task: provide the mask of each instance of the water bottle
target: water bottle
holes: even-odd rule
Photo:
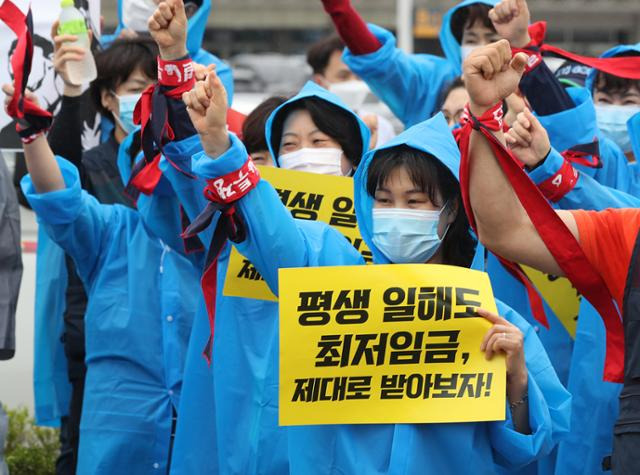
[[[73,0],[62,0],[61,3],[62,10],[59,19],[59,23],[58,34],[67,34],[76,36],[77,40],[71,44],[84,48],[85,54],[82,60],[78,61],[70,61],[66,62],[67,73],[69,81],[74,85],[79,86],[93,81],[97,76],[97,72],[95,63],[90,46],[90,39],[83,14],[75,8]]]

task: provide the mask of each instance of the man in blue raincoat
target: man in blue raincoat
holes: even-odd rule
[[[407,54],[396,47],[396,40],[391,32],[372,24],[368,25],[369,32],[379,44],[378,49],[362,54],[353,53],[354,42],[362,42],[361,38],[352,38],[348,33],[354,22],[362,22],[348,0],[323,0],[324,8],[330,15],[347,46],[343,55],[343,60],[352,71],[366,82],[377,97],[387,104],[396,116],[408,127],[420,122],[432,116],[443,100],[442,95],[448,84],[461,74],[461,65],[465,55],[475,47],[486,44],[499,39],[489,17],[489,12],[498,0],[464,0],[450,10],[445,15],[440,33],[440,42],[446,58],[424,54]]]

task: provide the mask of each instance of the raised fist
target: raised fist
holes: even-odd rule
[[[205,152],[212,158],[216,158],[227,150],[229,146],[229,141],[227,129],[227,96],[226,91],[215,71],[210,71],[205,79],[197,82],[192,90],[183,94],[182,98],[186,106],[191,120],[200,137]]]
[[[161,58],[167,60],[176,60],[187,55],[186,43],[187,37],[187,19],[183,0],[163,0],[158,5],[157,9],[149,20],[148,24],[149,32],[158,45]]]
[[[530,37],[528,32],[528,28],[530,21],[530,14],[526,0],[501,0],[494,8],[489,11],[489,17],[499,35],[510,42],[511,46],[517,48],[522,48],[530,42]]]
[[[513,58],[508,40],[501,40],[495,43],[476,48],[463,63],[463,74],[465,85],[470,97],[471,112],[475,115],[482,115],[486,110],[516,91],[521,77],[526,65],[528,57],[523,53],[519,53]]]
[[[551,148],[549,137],[547,132],[537,119],[526,107],[524,111],[519,113],[511,128],[505,135],[505,139],[508,146],[517,158],[530,168],[534,168],[539,163],[547,156]]]

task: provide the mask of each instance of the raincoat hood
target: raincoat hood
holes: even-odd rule
[[[637,43],[633,45],[618,45],[604,52],[600,57],[603,58],[609,58],[631,52],[640,53],[640,43]],[[598,71],[596,69],[592,69],[587,77],[586,81],[585,86],[591,93],[594,86],[595,79]]]
[[[360,165],[357,170],[354,179],[354,192],[355,208],[358,224],[362,237],[373,254],[374,262],[380,264],[390,263],[388,259],[375,245],[372,239],[373,235],[373,226],[372,211],[375,199],[367,191],[367,180],[368,172],[371,162],[375,159],[377,152],[398,146],[404,145],[429,154],[435,157],[451,171],[455,178],[459,181],[460,152],[442,113],[438,113],[437,115],[408,129],[383,146],[365,154]]]
[[[201,48],[206,28],[207,20],[211,10],[211,0],[203,0],[202,4],[195,14],[188,20],[187,50],[193,58]],[[118,0],[118,13],[119,23],[116,32],[112,35],[115,40],[119,35],[121,30],[125,28],[122,18],[123,18],[123,0]]]
[[[444,16],[440,33],[440,41],[442,49],[446,57],[455,69],[459,76],[462,72],[461,66],[462,64],[461,45],[455,37],[451,29],[451,22],[455,13],[461,9],[474,4],[484,4],[493,7],[498,3],[498,0],[465,0],[449,10]]]
[[[358,124],[362,141],[362,146],[363,154],[367,151],[370,139],[370,131],[366,125],[355,112],[348,107],[338,96],[330,92],[312,81],[308,81],[298,94],[284,103],[272,112],[265,125],[265,135],[268,147],[276,166],[280,166],[278,162],[278,153],[276,153],[276,145],[279,141],[279,137],[273,137],[273,130],[276,124],[280,125],[284,122],[288,110],[292,104],[306,98],[315,97],[328,102],[350,114]]]

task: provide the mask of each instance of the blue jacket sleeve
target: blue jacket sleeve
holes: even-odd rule
[[[581,168],[581,171],[591,174],[593,178],[601,184],[635,195],[640,192],[640,187],[638,181],[638,168],[630,165],[626,157],[620,148],[612,141],[599,133],[600,153],[602,168],[596,169],[587,169]]]
[[[635,114],[627,123],[632,144],[632,150],[636,159],[635,161],[640,160],[640,114]]]
[[[22,178],[21,185],[23,192],[37,216],[40,225],[44,226],[45,232],[72,257],[83,280],[88,287],[92,284],[96,269],[100,266],[102,245],[110,240],[114,221],[121,207],[112,205],[103,205],[81,188],[78,170],[68,161],[60,157],[56,157],[66,185],[65,189],[43,194],[37,194],[29,174]]]
[[[497,462],[506,468],[518,468],[528,464],[550,453],[557,442],[565,437],[569,432],[571,404],[571,396],[561,384],[550,362],[542,344],[531,326],[518,314],[500,301],[496,301],[499,312],[502,316],[520,329],[524,335],[524,351],[529,376],[528,389],[529,419],[531,434],[527,435],[515,431],[510,410],[506,410],[507,420],[491,423],[490,435]]]
[[[395,37],[387,30],[370,24],[369,28],[382,44],[381,48],[371,54],[355,55],[347,47],[342,58],[350,69],[367,83],[376,96],[388,105],[391,110],[404,124],[407,128],[431,117],[436,110],[443,88],[456,77],[456,71],[446,59],[430,55],[409,55],[396,47]]]
[[[590,176],[600,184],[633,194],[637,187],[637,177],[630,171],[626,158],[620,149],[608,139],[604,138],[598,129],[595,114],[595,109],[590,92],[583,88],[568,88],[567,90],[576,107],[558,113],[538,117],[542,125],[547,131],[553,147],[559,151],[565,151],[577,145],[593,142],[597,137],[600,147],[601,168],[593,168],[577,165],[575,168]]]
[[[578,209],[599,210],[610,208],[640,207],[640,199],[635,196],[601,184],[593,178],[579,171],[579,178],[574,188],[558,201],[557,206],[562,209]],[[531,178],[537,185],[553,177],[562,166],[565,160],[556,150],[552,149],[551,153],[542,164],[530,173]]]
[[[282,203],[274,188],[267,181],[261,180],[257,186],[237,202],[237,207],[241,214],[248,229],[246,241],[236,245],[238,251],[250,260],[265,280],[274,294],[278,293],[278,268],[314,266],[319,262],[330,262],[331,258],[328,250],[324,250],[318,243],[324,240],[315,241],[309,240],[309,230],[303,232],[296,221]],[[242,167],[248,156],[245,147],[235,135],[231,134],[231,148],[214,161],[203,152],[193,156],[193,169],[195,174],[207,180],[216,178],[232,172]],[[343,259],[335,258],[336,264],[359,264],[362,259],[345,238],[338,234],[339,239],[334,240],[335,245],[332,252],[347,256]],[[336,236],[330,228],[322,231],[327,239]],[[320,227],[329,227],[317,222]]]

